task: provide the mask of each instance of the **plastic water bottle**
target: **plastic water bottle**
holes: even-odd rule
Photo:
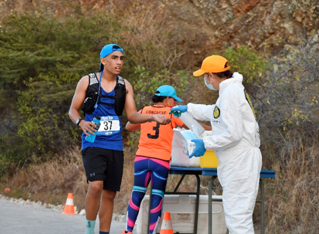
[[[100,124],[100,119],[102,119],[98,116],[94,117],[94,118],[92,122],[95,123],[96,126],[95,129],[96,130],[92,136],[89,132],[90,136],[86,136],[85,139],[87,141],[93,143],[95,140],[97,133],[97,132],[99,128],[101,123]]]
[[[193,131],[193,132],[197,138],[201,138],[199,137],[205,130],[191,115],[187,112],[183,112],[180,117],[180,118],[183,122],[189,129]]]

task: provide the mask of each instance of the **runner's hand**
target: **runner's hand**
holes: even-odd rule
[[[170,118],[166,118],[164,115],[160,114],[155,114],[157,115],[153,115],[153,120],[161,124],[165,125],[170,123],[171,121],[171,119]]]
[[[82,129],[84,133],[88,136],[92,135],[98,130],[94,129],[96,128],[96,124],[92,122],[87,122],[89,121],[82,120],[79,125]]]

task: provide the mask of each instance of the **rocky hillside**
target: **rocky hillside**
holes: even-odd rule
[[[43,12],[57,16],[64,14],[72,14],[76,13],[72,6],[76,6],[88,15],[98,9],[104,9],[105,12],[119,8],[123,10],[130,6],[133,6],[143,10],[147,8],[160,9],[165,10],[167,17],[167,24],[178,36],[174,38],[174,43],[186,52],[182,59],[191,67],[198,67],[204,57],[226,46],[231,46],[248,45],[252,48],[266,55],[275,56],[279,56],[285,46],[296,46],[306,44],[313,44],[319,42],[319,0],[271,0],[267,1],[257,0],[164,0],[155,1],[147,0],[141,0],[137,1],[131,0],[58,0],[54,1],[46,0],[0,0],[0,17],[8,15],[11,11],[36,13]]]

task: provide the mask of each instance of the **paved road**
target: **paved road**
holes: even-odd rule
[[[17,203],[0,197],[0,234],[70,234],[85,234],[85,216],[77,215],[62,215],[60,210],[58,211],[40,206],[29,205],[21,203]],[[111,227],[111,234],[119,234],[125,229],[125,222],[113,221]],[[95,229],[95,233],[98,233],[98,221]]]

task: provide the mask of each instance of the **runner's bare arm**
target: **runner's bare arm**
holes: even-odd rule
[[[125,129],[129,131],[136,131],[141,129],[141,125],[139,124],[133,124],[128,121],[126,124]]]
[[[84,100],[86,95],[86,91],[88,84],[88,77],[86,76],[84,77],[82,77],[78,83],[72,100],[69,111],[69,116],[71,120],[75,123],[78,118],[81,118],[80,111]]]
[[[205,124],[199,123],[205,130],[212,130],[211,126]],[[183,126],[179,126],[186,129],[189,129],[184,123]]]
[[[141,124],[134,124],[129,121],[126,123],[125,129],[129,131],[136,131],[141,129]],[[140,113],[141,113],[141,111],[137,112]]]
[[[209,125],[205,125],[207,124],[200,123],[201,126],[206,130],[212,130],[212,127]]]
[[[84,100],[86,96],[86,92],[88,84],[89,81],[88,76],[83,76],[78,83],[72,100],[69,111],[69,116],[71,120],[75,123],[77,119],[81,118],[80,111]],[[94,128],[95,124],[91,122],[88,122],[82,119],[79,125],[82,129],[85,134],[89,136],[89,131],[92,135],[96,130]]]
[[[170,118],[166,118],[166,117],[160,114],[152,115],[144,115],[137,112],[135,102],[133,96],[133,89],[131,84],[126,80],[125,79],[125,83],[127,91],[125,104],[124,108],[128,119],[132,124],[136,124],[143,123],[149,121],[155,121],[161,124],[168,124],[171,122]]]

